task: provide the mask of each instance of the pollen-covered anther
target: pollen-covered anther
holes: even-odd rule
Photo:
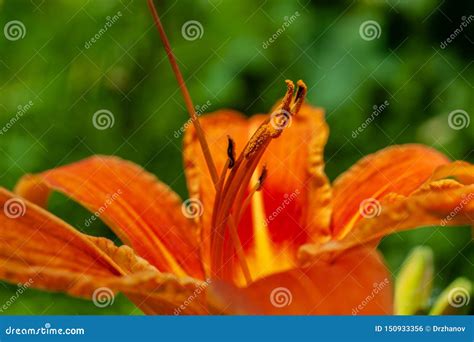
[[[286,93],[281,102],[280,106],[270,114],[270,118],[268,119],[270,134],[272,138],[276,138],[280,135],[284,128],[288,127],[291,122],[291,116],[293,115],[291,112],[291,108],[293,101],[294,88],[294,84],[291,80],[286,80],[287,89]]]
[[[307,88],[304,82],[300,79],[297,83],[297,89],[294,93],[294,85],[292,81],[286,79],[287,90],[279,107],[271,113],[269,118],[260,126],[250,140],[245,150],[244,154],[247,159],[252,158],[257,150],[259,149],[268,142],[269,138],[276,138],[280,136],[283,130],[291,125],[292,117],[298,113],[303,103],[307,93]]]
[[[252,158],[256,151],[259,150],[262,145],[268,140],[268,138],[272,136],[268,124],[262,124],[257,130],[254,134],[249,141],[245,151],[244,154],[245,158],[248,159]]]
[[[285,82],[287,86],[287,90],[285,95],[282,100],[281,106],[279,107],[289,111],[292,101],[294,92],[294,85],[293,81],[289,80],[285,80]]]

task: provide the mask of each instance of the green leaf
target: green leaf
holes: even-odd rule
[[[403,264],[395,283],[395,314],[400,315],[409,315],[416,314],[427,309],[432,288],[433,276],[433,251],[428,247],[424,247],[420,246],[413,249]]]
[[[460,277],[453,281],[440,295],[434,304],[429,314],[432,315],[462,315],[468,313],[472,292],[472,283],[469,279]]]

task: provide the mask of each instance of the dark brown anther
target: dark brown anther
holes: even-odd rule
[[[297,88],[293,104],[291,110],[291,114],[293,115],[299,112],[300,109],[303,103],[307,93],[307,87],[303,81],[299,80],[297,83]]]
[[[235,143],[231,137],[230,136],[226,136],[228,137],[228,143],[227,154],[229,159],[228,168],[231,169],[232,169],[235,164],[235,159],[236,155],[235,150]]]
[[[266,165],[264,165],[262,169],[262,171],[259,177],[258,182],[258,186],[256,190],[256,191],[260,191],[262,189],[264,182],[267,177],[268,172],[267,171]]]
[[[295,102],[297,102],[303,95],[305,91],[305,88],[299,85],[298,86],[296,92],[295,98]]]

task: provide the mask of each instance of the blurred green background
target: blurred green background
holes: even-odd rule
[[[443,48],[441,44],[474,14],[472,1],[397,0],[339,1],[257,1],[190,0],[186,1],[156,1],[196,106],[211,103],[207,111],[228,107],[247,113],[266,112],[283,93],[285,79],[304,79],[309,86],[309,102],[326,108],[331,133],[326,152],[327,172],[332,180],[364,155],[395,143],[418,142],[433,146],[453,158],[474,162],[474,123],[457,130],[448,125],[448,113],[461,109],[470,120],[474,111],[474,19]],[[186,191],[181,155],[181,139],[173,136],[187,118],[180,94],[144,1],[0,0],[0,23],[2,28],[16,19],[24,25],[24,38],[9,40],[5,31],[0,36],[0,126],[4,127],[21,107],[32,101],[33,105],[0,139],[0,184],[11,189],[20,176],[28,172],[37,172],[84,158],[93,154],[114,154],[143,165],[186,199]],[[408,252],[415,245],[428,245],[434,249],[436,265],[435,295],[457,276],[473,277],[474,250],[468,227],[461,228],[423,229],[387,237],[380,246],[394,275]],[[101,310],[88,301],[29,289],[4,314],[121,314],[140,313],[122,295],[110,306]],[[89,228],[84,228],[85,209],[56,194],[50,203],[52,211],[83,231],[116,239],[105,226],[97,222]],[[93,113],[105,108],[114,114],[114,126],[104,130],[97,130],[92,123]],[[194,40],[185,39],[181,27],[192,19],[202,24],[202,36]],[[389,104],[356,139],[351,134],[386,100]],[[360,33],[361,25],[370,20],[379,24],[374,40]],[[12,285],[0,282],[0,303],[6,301],[18,289]],[[105,32],[99,33],[115,14],[118,18]],[[284,26],[273,43],[264,44]],[[97,33],[100,37],[94,44],[89,42]]]

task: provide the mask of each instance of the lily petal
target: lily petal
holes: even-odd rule
[[[426,183],[430,183],[437,180],[448,179],[453,179],[460,183],[465,185],[474,184],[474,165],[464,161],[455,161],[446,165],[438,167],[433,173],[433,174]]]
[[[199,278],[203,277],[195,229],[191,222],[181,212],[181,202],[178,196],[164,184],[135,164],[113,157],[95,156],[79,162],[47,171],[36,175],[26,175],[17,184],[15,192],[45,208],[50,192],[54,190],[63,193],[81,204],[95,214],[92,218],[100,217],[118,236],[123,242],[133,247],[138,254],[149,261],[161,271],[182,275],[188,274]]]
[[[0,215],[0,277],[10,281],[25,282],[33,278],[35,287],[64,291],[80,296],[88,296],[100,284],[114,278],[120,277],[131,272],[148,271],[159,272],[144,260],[135,256],[131,250],[105,245],[103,240],[90,237],[75,230],[56,217],[27,201],[15,196],[4,189],[0,189],[0,205],[3,209]]]
[[[408,197],[396,194],[387,195],[381,202],[381,214],[372,218],[366,218],[357,222],[352,230],[342,239],[319,245],[314,245],[307,244],[300,249],[300,258],[303,263],[322,253],[330,251],[341,251],[355,246],[377,241],[387,235],[424,226],[449,226],[474,225],[474,184],[465,185],[451,179],[443,179],[426,184]]]
[[[402,195],[407,196],[415,190],[432,175],[433,171],[440,165],[446,164],[450,161],[442,154],[433,149],[420,145],[411,144],[390,147],[363,158],[347,171],[337,178],[333,187],[333,204],[334,212],[331,226],[335,238],[341,238],[352,230],[358,221],[364,218],[362,214],[367,211],[370,216],[377,213],[380,209],[379,202],[386,195],[393,192]]]
[[[334,258],[326,259],[321,258],[308,267],[295,269],[266,277],[257,281],[244,289],[231,288],[222,284],[212,284],[208,295],[215,302],[221,303],[222,312],[232,314],[312,315],[370,315],[393,314],[392,291],[389,272],[385,266],[380,255],[376,250],[369,248],[358,248],[346,252]]]
[[[474,224],[474,185],[463,185],[455,181],[446,180],[432,182],[408,197],[400,196],[389,196],[386,200],[382,202],[382,212],[378,217],[359,221],[354,228],[345,238],[340,241],[343,244],[348,244],[353,245],[377,239],[390,234],[423,226],[449,226],[470,225]]]
[[[66,292],[74,296],[89,298],[97,296],[96,291],[108,291],[102,293],[112,297],[114,292],[121,291],[147,314],[173,314],[198,288],[203,287],[203,282],[190,278],[178,279],[174,275],[161,273],[145,260],[137,256],[132,249],[127,246],[118,247],[108,239],[89,236],[79,232],[55,216],[26,200],[0,188],[0,261],[0,278],[13,283],[27,283],[36,288],[52,291]],[[204,299],[197,299],[188,304],[183,314],[204,314],[209,313]]]

